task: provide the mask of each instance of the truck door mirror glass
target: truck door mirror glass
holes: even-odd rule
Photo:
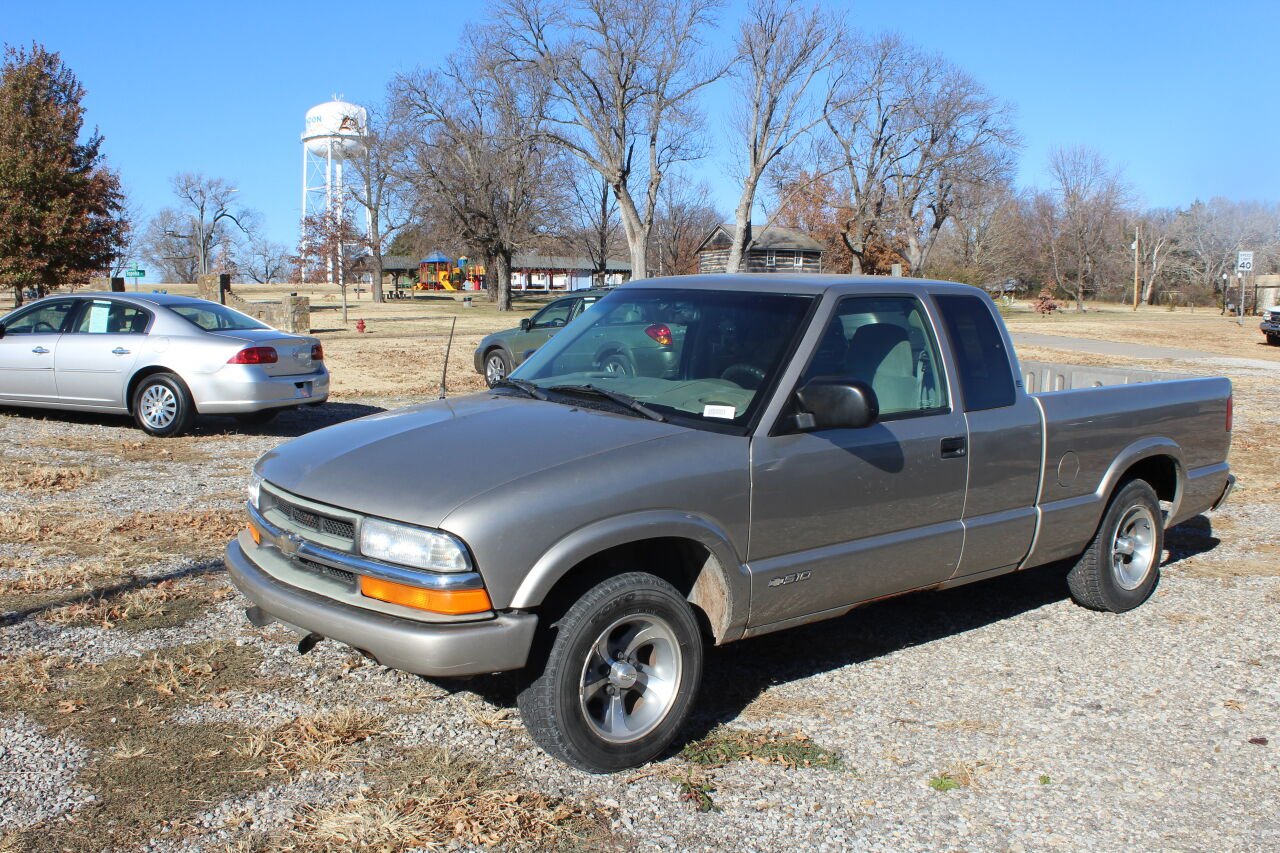
[[[526,317],[520,320],[520,327],[521,331],[528,332],[532,325],[531,319]]]
[[[874,424],[879,417],[879,404],[874,390],[866,382],[818,377],[809,381],[796,393],[797,411],[795,418],[796,427],[801,430],[844,429],[861,429]]]

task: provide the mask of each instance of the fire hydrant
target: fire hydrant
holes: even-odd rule
[[[364,333],[366,330],[366,324],[363,318],[357,320],[356,327],[356,331],[359,333]]]

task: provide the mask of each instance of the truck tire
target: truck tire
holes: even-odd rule
[[[531,737],[546,752],[580,770],[595,773],[615,772],[639,766],[661,755],[669,747],[689,711],[701,679],[704,643],[694,612],[682,595],[668,583],[648,573],[632,572],[610,578],[591,588],[558,620],[544,670],[518,695],[518,706]]]
[[[174,437],[182,434],[190,428],[195,416],[195,406],[190,394],[182,380],[174,374],[166,372],[158,372],[145,377],[135,389],[133,399],[133,412],[135,421],[142,430],[156,437]]]
[[[1272,333],[1267,333],[1266,338],[1267,344],[1273,346],[1280,346],[1280,334]]]
[[[1132,480],[1122,486],[1110,502],[1094,537],[1066,578],[1071,595],[1078,604],[1090,609],[1120,613],[1141,605],[1152,593],[1159,579],[1159,566],[1163,551],[1163,516],[1156,493],[1145,480]]]

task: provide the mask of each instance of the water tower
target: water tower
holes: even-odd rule
[[[301,140],[303,145],[302,219],[331,212],[344,212],[354,221],[362,208],[349,197],[344,186],[343,163],[363,152],[368,115],[365,108],[344,101],[335,96],[333,100],[315,106],[307,111]],[[369,226],[367,209],[364,218],[366,234]]]

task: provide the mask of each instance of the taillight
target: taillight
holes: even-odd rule
[[[311,360],[315,362],[322,361],[324,360],[324,353],[322,343],[315,343],[311,349]]]
[[[1229,396],[1228,398],[1226,410],[1226,431],[1231,433],[1233,425],[1233,396]]]
[[[239,351],[228,360],[227,364],[269,364],[278,362],[278,355],[274,347],[248,347]]]
[[[648,326],[644,332],[661,346],[670,346],[672,343],[672,334],[670,328],[665,324],[656,324]]]

